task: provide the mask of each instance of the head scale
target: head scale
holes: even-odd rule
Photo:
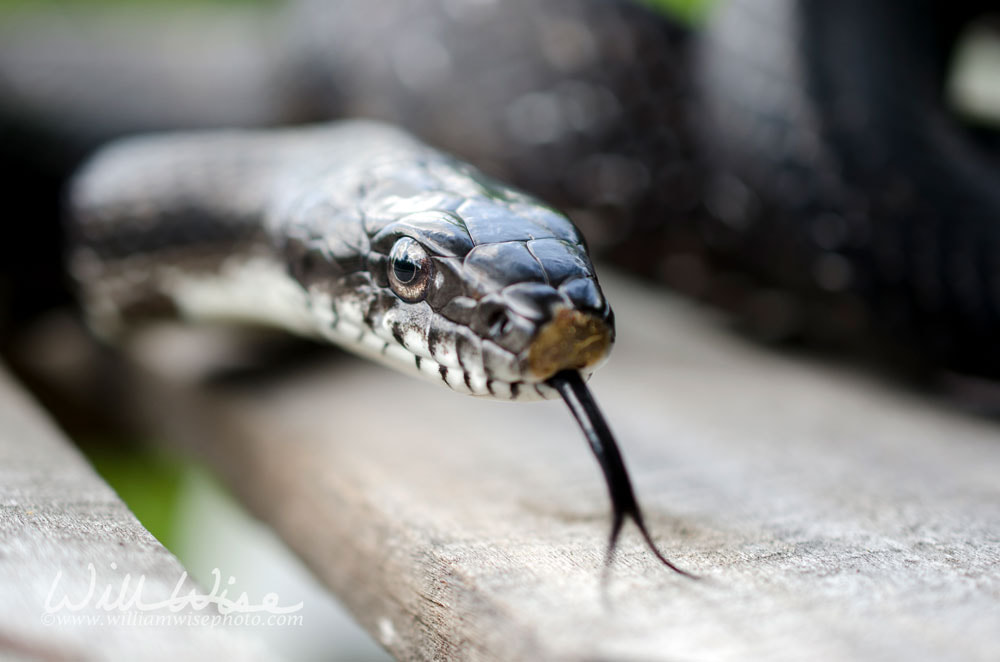
[[[361,349],[403,370],[416,371],[463,393],[517,400],[557,397],[558,393],[543,382],[562,369],[578,369],[586,377],[606,358],[614,339],[613,314],[601,291],[582,237],[566,217],[530,198],[490,180],[469,167],[432,152],[424,159],[380,163],[359,177],[357,217],[332,211],[343,207],[319,195],[298,209],[298,238],[287,245],[293,276],[306,288],[323,334],[353,350]]]

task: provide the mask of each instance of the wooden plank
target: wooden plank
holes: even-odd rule
[[[271,524],[387,648],[401,659],[1000,660],[1000,436],[996,422],[961,413],[940,401],[847,369],[775,353],[735,338],[693,306],[621,278],[605,279],[619,321],[619,346],[591,384],[618,435],[655,537],[669,557],[704,578],[696,583],[666,571],[644,550],[634,530],[628,532],[603,599],[599,581],[609,521],[602,479],[562,403],[517,404],[476,401],[351,358],[324,361],[285,377],[247,384],[192,385],[191,376],[216,349],[165,334],[135,350],[147,374],[130,389],[147,420],[156,420],[204,455],[255,513]]]
[[[179,596],[207,594],[185,578],[183,567],[139,522],[82,457],[0,368],[0,599],[0,658],[23,660],[171,660],[264,659],[257,646],[210,624],[199,624],[197,618],[219,616],[218,611],[189,608],[147,610],[134,603],[128,608],[103,609],[98,601],[104,591],[110,589],[109,598],[139,596],[147,605],[169,598],[177,587]],[[194,621],[177,622],[187,616],[195,617]]]

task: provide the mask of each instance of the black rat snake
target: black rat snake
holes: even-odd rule
[[[0,50],[0,127],[9,138],[2,172],[33,195],[46,182],[31,171],[57,180],[93,147],[122,134],[162,129],[272,125],[358,116],[389,120],[568,211],[597,250],[636,270],[737,310],[769,334],[871,338],[945,368],[998,377],[1000,356],[993,342],[1000,324],[1000,200],[995,139],[962,126],[941,100],[945,71],[962,27],[989,7],[982,2],[725,1],[699,36],[644,6],[609,0],[345,0],[334,3],[305,0],[271,16],[193,22],[191,42],[152,23],[131,22],[125,46],[119,28],[96,27],[97,40],[48,24],[10,29]],[[576,376],[603,361],[613,340],[613,322],[580,236],[565,217],[382,124],[338,123],[323,127],[248,132],[196,133],[132,139],[106,149],[87,166],[72,189],[73,270],[95,328],[109,335],[131,318],[172,312],[262,320],[330,339],[472,394],[511,399],[563,396],[584,424],[608,478],[615,503],[615,536],[625,514],[644,526],[612,439]]]

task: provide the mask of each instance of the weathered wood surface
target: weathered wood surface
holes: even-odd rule
[[[610,361],[591,384],[619,437],[654,535],[669,557],[705,579],[691,582],[658,566],[630,529],[611,574],[605,601],[599,583],[609,518],[602,478],[562,403],[516,404],[476,401],[350,358],[321,363],[280,379],[247,386],[192,387],[185,376],[202,359],[162,337],[137,352],[154,377],[138,381],[132,391],[148,420],[157,419],[199,449],[255,513],[272,524],[387,648],[402,659],[827,660],[1000,660],[1000,426],[863,374],[774,353],[739,340],[687,304],[620,278],[606,282],[619,320],[619,343]]]
[[[139,594],[146,604],[168,599],[184,575],[182,566],[139,522],[82,457],[0,368],[0,660],[174,660],[265,659],[255,644],[239,639],[222,629],[189,624],[159,625],[149,619],[218,614],[210,610],[143,610],[137,607],[104,610],[99,604],[100,595],[109,587],[111,602],[121,594],[126,600],[136,594],[139,578],[145,582]],[[194,592],[204,595],[191,581],[184,581],[179,596]],[[59,608],[65,597],[71,602]]]

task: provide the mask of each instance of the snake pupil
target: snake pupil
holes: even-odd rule
[[[419,268],[417,265],[405,258],[395,260],[392,266],[396,279],[402,283],[409,283],[415,279]]]

